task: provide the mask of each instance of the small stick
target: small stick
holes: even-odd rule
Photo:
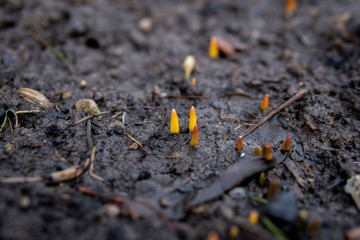
[[[96,179],[101,181],[105,181],[104,180],[103,178],[99,176],[94,173],[93,174],[94,162],[96,149],[95,145],[92,149],[92,151],[90,157],[90,165],[89,172],[90,176],[91,176]]]
[[[300,90],[297,94],[292,97],[287,101],[272,111],[259,122],[253,127],[251,128],[241,136],[245,137],[244,138],[250,134],[254,131],[259,127],[269,120],[276,114],[284,108],[291,104],[305,94],[309,92],[306,90]],[[237,126],[236,130],[238,128]]]
[[[133,141],[139,145],[144,151],[146,151],[141,143],[136,140],[136,139],[131,136],[124,130],[124,132],[127,136],[128,137]]]
[[[6,178],[0,178],[0,183],[16,183],[33,182],[37,182],[45,180],[42,178],[44,177],[8,177]]]
[[[122,112],[116,112],[118,113],[114,113],[116,114],[112,116],[111,119],[115,118],[122,114]]]
[[[80,120],[73,124],[76,125],[85,121],[93,118],[99,116],[109,113],[109,111],[106,111],[98,113],[91,115],[90,115]]]
[[[252,100],[253,100],[255,99],[251,96],[245,93],[237,92],[232,93],[226,94],[219,96],[221,98],[235,96],[240,96],[248,98]]]
[[[193,95],[189,96],[175,95],[169,95],[165,97],[170,98],[176,98],[191,99],[207,99],[210,97],[206,96],[191,96]]]
[[[80,192],[86,195],[97,198],[104,201],[110,202],[117,205],[124,205],[132,219],[135,220],[136,220],[139,218],[139,214],[131,207],[127,204],[124,198],[118,197],[113,196],[103,195],[97,192],[95,192],[87,188],[79,186],[77,189]]]
[[[144,108],[142,109],[151,109],[154,107],[152,106],[126,106],[127,109]]]
[[[7,118],[8,120],[10,129],[12,134],[13,134],[13,130],[12,125],[10,119],[11,118]],[[16,126],[16,125],[15,124],[15,126]]]
[[[89,118],[87,121],[87,124],[86,137],[89,148],[89,150],[93,149],[94,145],[91,137],[91,121]]]

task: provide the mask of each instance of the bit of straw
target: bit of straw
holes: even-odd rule
[[[195,76],[192,80],[192,85],[195,86],[196,86],[196,80]]]
[[[274,159],[272,157],[271,144],[267,142],[267,143],[264,144],[262,148],[261,155],[267,159],[265,160],[270,160]]]
[[[190,55],[186,57],[183,63],[183,67],[185,72],[185,79],[189,79],[190,76],[196,65],[196,61],[194,56]]]
[[[263,99],[260,106],[261,111],[263,111],[267,109],[268,109],[269,105],[269,96],[270,95],[266,94]]]
[[[282,150],[282,151],[286,151],[286,152],[290,151],[291,145],[291,136],[288,136],[284,143]]]
[[[189,124],[189,132],[192,132],[194,128],[194,127],[196,124],[196,114],[194,106],[192,106],[190,111]]]
[[[218,58],[219,56],[219,50],[218,43],[216,37],[212,37],[210,41],[209,50],[209,57],[213,59]]]
[[[258,223],[259,219],[259,215],[257,211],[253,210],[249,213],[248,219],[249,223],[254,225]]]
[[[240,136],[237,143],[236,148],[238,150],[242,150],[242,140],[243,140],[242,136]]]
[[[145,151],[146,151],[143,145],[133,137],[130,135],[124,130],[125,135],[137,144]]]
[[[171,114],[170,127],[170,132],[173,133],[178,133],[179,131],[179,126],[178,117],[175,109],[173,109]]]
[[[195,125],[193,130],[190,144],[191,146],[195,146],[198,145],[198,129],[197,125]]]
[[[254,156],[261,156],[261,152],[259,147],[257,146],[256,145],[254,152]]]

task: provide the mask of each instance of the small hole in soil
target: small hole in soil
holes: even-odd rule
[[[98,41],[94,38],[87,38],[85,42],[85,43],[87,47],[96,49],[99,48],[100,45],[99,45]]]

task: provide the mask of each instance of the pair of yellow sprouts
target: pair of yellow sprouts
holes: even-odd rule
[[[189,123],[189,132],[192,132],[192,135],[190,145],[193,146],[197,145],[198,143],[198,128],[196,122],[196,114],[194,106],[192,106],[190,110]],[[170,125],[170,132],[173,133],[178,133],[179,131],[179,123],[177,114],[175,109],[173,109],[171,114]]]

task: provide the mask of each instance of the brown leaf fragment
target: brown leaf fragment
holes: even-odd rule
[[[214,36],[215,40],[216,39],[220,52],[226,56],[229,56],[234,54],[235,53],[235,49],[234,45],[225,39],[219,36]]]
[[[24,99],[24,100],[34,104],[38,104],[47,109],[47,108],[51,108],[55,107],[55,104],[50,102],[44,95],[37,91],[29,88],[21,88],[17,90],[19,91],[18,92]]]
[[[85,172],[85,171],[89,166],[90,162],[90,158],[87,158],[86,161],[79,165],[73,166],[67,169],[51,173],[48,177],[51,184],[52,183],[57,183],[74,179],[78,177]]]

